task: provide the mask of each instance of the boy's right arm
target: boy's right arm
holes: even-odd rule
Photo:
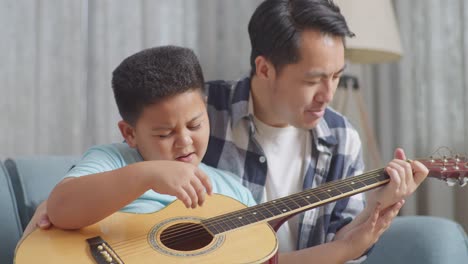
[[[198,204],[203,204],[205,189],[211,195],[211,184],[208,177],[196,167],[190,164],[174,161],[147,161],[132,164],[115,170],[74,178],[66,178],[55,187],[51,193],[47,202],[47,214],[52,224],[63,229],[76,229],[93,224],[99,221],[130,203],[148,190],[152,189],[159,193],[173,195],[183,201],[186,206],[194,208]]]

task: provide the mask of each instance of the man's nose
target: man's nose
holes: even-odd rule
[[[322,85],[320,90],[316,96],[316,100],[322,103],[329,103],[333,99],[335,88],[336,83],[331,78],[329,79],[323,80]]]

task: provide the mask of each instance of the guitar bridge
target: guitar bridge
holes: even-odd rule
[[[90,238],[86,240],[90,248],[91,252],[92,255],[97,264],[124,264],[124,263],[107,242],[106,242],[99,236],[95,236],[97,237]]]

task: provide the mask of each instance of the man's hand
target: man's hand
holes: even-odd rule
[[[404,199],[385,209],[382,209],[381,205],[377,203],[374,208],[371,214],[369,214],[367,219],[353,228],[346,231],[338,240],[346,241],[346,245],[352,245],[353,251],[352,259],[356,259],[363,255],[367,249],[377,242],[381,235],[389,228],[392,221],[397,215],[404,203]]]
[[[388,184],[369,193],[369,201],[372,206],[378,202],[381,206],[384,209],[404,199],[413,193],[427,176],[429,171],[423,164],[417,161],[407,161],[406,156],[403,150],[398,147],[395,151],[395,159],[390,162],[386,167],[385,170],[390,177],[390,181]]]

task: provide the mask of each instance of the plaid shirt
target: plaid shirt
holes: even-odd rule
[[[207,152],[204,158],[203,162],[209,165],[232,172],[240,177],[240,181],[251,191],[256,201],[261,203],[264,196],[266,177],[268,168],[264,152],[254,137],[256,131],[251,112],[250,91],[250,78],[244,78],[237,82],[215,81],[206,83],[206,92],[208,99],[208,110],[211,128],[211,133]],[[362,173],[364,168],[361,152],[361,142],[356,131],[343,116],[328,107],[324,116],[315,128],[310,130],[312,142],[311,157],[306,159],[306,168],[304,177],[303,189],[314,188],[326,182],[337,180]],[[364,194],[359,194],[304,212],[300,216],[297,250],[331,241],[337,231],[343,226],[351,221],[364,207]]]

